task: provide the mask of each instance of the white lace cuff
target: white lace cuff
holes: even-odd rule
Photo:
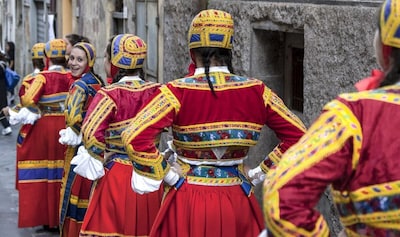
[[[81,176],[86,178],[90,180],[95,180],[101,178],[105,173],[104,168],[102,162],[92,157],[82,145],[78,149],[77,155],[71,160],[71,164],[76,166],[73,170],[73,171]]]
[[[248,171],[248,176],[250,179],[252,184],[255,186],[260,183],[264,181],[265,177],[265,173],[262,170],[260,166],[257,166],[257,167]]]
[[[41,116],[40,114],[34,113],[30,111],[26,108],[22,108],[19,113],[18,113],[21,118],[21,122],[24,124],[34,124],[36,120],[40,118]]]
[[[79,145],[82,141],[82,136],[81,132],[78,136],[70,127],[65,128],[67,129],[63,129],[59,131],[60,138],[59,139],[59,143],[66,145],[74,146]]]
[[[171,167],[168,172],[165,176],[163,180],[168,184],[171,186],[175,185],[175,184],[179,179],[180,176],[179,175],[175,170],[173,167]]]
[[[15,125],[21,122],[21,118],[19,112],[17,112],[11,109],[8,110],[10,116],[9,121],[11,125]]]

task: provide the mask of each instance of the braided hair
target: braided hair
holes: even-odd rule
[[[131,69],[124,69],[120,68],[118,72],[114,78],[113,79],[113,83],[117,82],[122,78],[125,76],[136,75],[138,74],[141,79],[144,80],[144,73],[143,68]]]
[[[206,77],[209,86],[212,93],[216,98],[217,96],[215,92],[214,87],[211,81],[209,73],[210,65],[212,60],[216,61],[216,63],[220,66],[227,66],[230,72],[233,73],[232,60],[232,52],[230,49],[211,47],[202,47],[198,48],[195,48],[191,49],[193,53],[200,56],[203,65],[204,65]]]
[[[390,67],[389,71],[386,74],[384,80],[380,83],[380,87],[396,84],[400,79],[400,50],[399,48],[391,47],[390,60]]]

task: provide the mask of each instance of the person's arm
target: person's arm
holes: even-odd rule
[[[10,59],[9,63],[9,67],[13,70],[14,70],[14,59]]]
[[[283,155],[279,164],[267,176],[264,185],[264,212],[269,236],[329,236],[329,230],[326,222],[323,217],[315,208],[323,192],[328,186],[336,181],[343,179],[350,174],[355,165],[359,155],[358,151],[361,147],[362,135],[359,122],[349,108],[339,101],[335,100],[324,107],[324,111],[302,138]]]
[[[44,86],[46,82],[46,80],[44,76],[40,74],[37,74],[33,79],[33,80],[30,86],[25,91],[24,95],[21,96],[20,101],[23,107],[36,107],[37,104],[44,90]]]
[[[170,127],[173,121],[174,117],[180,106],[179,100],[175,96],[166,86],[162,86],[153,98],[137,115],[132,121],[128,129],[125,130],[122,134],[122,140],[130,159],[132,160],[134,167],[134,175],[137,176],[137,180],[141,180],[145,185],[139,188],[145,192],[156,190],[159,186],[165,175],[169,172],[170,166],[157,149],[155,142],[160,133],[167,127]],[[137,191],[134,186],[141,184],[133,183],[133,189]]]
[[[266,174],[269,169],[274,167],[279,162],[282,155],[285,151],[299,140],[304,134],[306,130],[305,126],[299,118],[287,108],[283,101],[269,88],[265,87],[263,96],[266,107],[267,113],[267,118],[266,125],[273,131],[274,131],[277,137],[281,142],[269,153],[261,164],[260,167]]]
[[[65,112],[66,123],[67,127],[69,127],[77,134],[81,133],[81,128],[83,120],[83,110],[88,97],[87,93],[88,89],[88,85],[82,80],[78,80],[73,83],[70,89],[65,103],[66,107]]]

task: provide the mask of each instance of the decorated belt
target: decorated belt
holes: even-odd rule
[[[60,107],[43,106],[42,107],[41,105],[40,109],[43,115],[44,114],[60,113],[64,113],[64,108]]]
[[[211,159],[215,160],[218,159],[215,155],[213,151],[209,149],[197,149],[193,150],[181,148],[176,148],[176,153],[180,156],[191,159],[197,159],[201,160],[206,159]],[[247,156],[249,149],[250,148],[244,147],[229,147],[220,159],[223,160],[230,160],[241,159],[246,156]]]
[[[174,187],[178,189],[185,181],[190,184],[202,185],[209,186],[227,186],[240,185],[248,197],[252,191],[252,186],[248,179],[244,176],[240,170],[242,166],[241,165],[229,166],[216,166],[202,165],[194,166],[196,165],[191,165],[189,170],[186,174],[186,178],[181,178]]]
[[[116,162],[119,163],[126,165],[132,165],[132,163],[129,158],[127,154],[114,154],[108,159],[110,160],[106,161],[104,167],[108,168],[106,169],[111,169]]]

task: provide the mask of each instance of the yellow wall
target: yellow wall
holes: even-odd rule
[[[72,31],[72,20],[74,16],[73,17],[72,4],[72,0],[62,0],[61,5],[62,12],[61,17],[62,18],[61,25],[61,37],[71,33]]]

